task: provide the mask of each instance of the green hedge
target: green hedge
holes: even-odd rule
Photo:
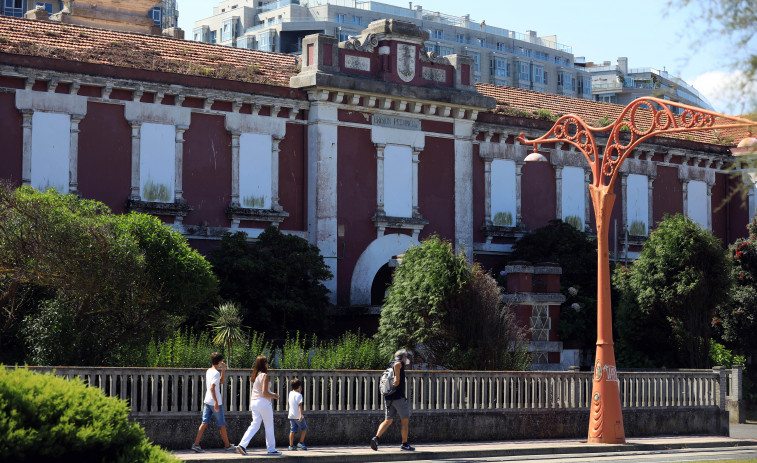
[[[106,397],[99,388],[87,387],[79,380],[68,381],[50,374],[36,374],[24,368],[10,368],[0,365],[0,451],[0,458],[4,461],[35,461],[41,459],[53,461],[102,462],[162,462],[177,461],[171,454],[150,443],[139,425],[128,420],[129,409],[125,401]]]

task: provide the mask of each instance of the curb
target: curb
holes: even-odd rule
[[[266,456],[263,452],[246,456],[236,455],[232,456],[220,453],[208,454],[206,459],[194,453],[189,461],[203,463],[238,462],[242,459],[246,461],[277,461],[315,463],[325,462],[342,463],[357,463],[452,459],[459,458],[477,458],[540,455],[591,453],[606,453],[716,448],[737,447],[757,447],[757,440],[722,441],[675,443],[648,443],[563,446],[556,445],[493,449],[437,450],[425,450],[410,452],[393,451],[389,452],[375,452],[369,450],[357,453],[339,453],[337,449],[332,449],[327,453],[322,453],[317,450],[296,453],[284,451],[282,456]],[[183,455],[177,455],[180,460]]]

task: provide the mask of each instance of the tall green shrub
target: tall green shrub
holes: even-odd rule
[[[671,367],[696,368],[708,368],[712,321],[716,308],[727,301],[730,287],[730,268],[720,241],[688,218],[679,214],[674,216],[666,216],[645,243],[639,257],[630,268],[627,281],[620,289],[630,294],[631,301],[637,305],[638,314],[629,314],[659,331],[661,325],[665,330],[656,338],[668,344],[668,349],[676,354],[675,365],[665,365]],[[654,360],[658,349],[650,350],[653,346],[641,344],[633,347]],[[625,335],[619,322],[619,337]]]
[[[175,461],[174,457],[167,452],[149,443],[141,427],[128,419],[129,408],[126,402],[119,399],[106,397],[100,389],[86,386],[78,380],[69,381],[51,374],[36,374],[24,368],[7,368],[0,365],[0,436],[0,458],[5,461],[42,461],[113,462],[162,462]]]
[[[508,307],[502,305],[502,293],[493,278],[476,266],[470,267],[464,254],[455,254],[451,244],[442,240],[437,236],[431,236],[419,246],[410,248],[404,255],[401,265],[397,268],[382,311],[378,333],[375,338],[380,340],[385,361],[398,347],[412,348],[421,360],[431,364],[450,368],[481,369],[524,369],[528,366],[524,337]]]

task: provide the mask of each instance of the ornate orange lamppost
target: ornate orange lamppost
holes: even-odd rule
[[[664,134],[756,126],[756,122],[651,97],[637,99],[626,106],[617,120],[606,127],[590,127],[577,115],[562,116],[545,135],[533,140],[526,140],[522,132],[517,139],[521,144],[534,145],[534,152],[527,157],[526,161],[547,160],[536,151],[539,144],[548,143],[569,143],[582,152],[591,168],[592,180],[589,189],[594,209],[598,244],[597,343],[590,411],[588,443],[625,444],[625,438],[612,335],[608,232],[611,214],[615,198],[613,189],[620,167],[631,152],[642,142],[654,136]],[[599,153],[594,134],[609,132],[609,137],[603,153]],[[671,107],[682,108],[681,116],[675,117]],[[621,132],[626,132],[625,141],[620,138]]]

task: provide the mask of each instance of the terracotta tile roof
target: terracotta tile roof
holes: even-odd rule
[[[50,21],[41,21],[0,16],[0,52],[112,65],[123,67],[176,73],[285,86],[289,86],[289,78],[297,73],[295,57],[291,55],[250,50],[165,37],[113,31],[66,24]]]
[[[483,83],[476,83],[478,92],[496,99],[497,105],[495,112],[503,114],[523,117],[538,118],[537,114],[538,110],[547,110],[554,116],[561,116],[569,114],[574,114],[580,117],[587,123],[594,126],[604,125],[617,119],[622,113],[624,106],[620,105],[538,92],[529,90]],[[665,135],[668,137],[729,146],[734,146],[742,139],[748,136],[747,129],[723,129],[717,133],[712,130]],[[636,113],[644,126],[648,128],[652,118],[651,112],[647,110]],[[602,119],[604,124],[597,123]]]

